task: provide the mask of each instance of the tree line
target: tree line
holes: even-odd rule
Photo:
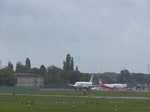
[[[8,64],[6,67],[2,68],[0,68],[0,85],[9,86],[13,86],[17,84],[17,78],[15,74],[16,73],[28,73],[42,75],[40,76],[44,77],[44,85],[47,86],[51,85],[52,84],[66,84],[70,83],[74,84],[77,81],[89,81],[90,78],[92,74],[90,73],[83,73],[78,70],[78,66],[74,67],[74,60],[69,53],[68,55],[67,53],[66,58],[63,62],[63,67],[61,68],[59,68],[54,65],[52,65],[46,68],[44,65],[42,65],[38,68],[34,67],[32,69],[31,65],[31,61],[28,57],[27,59],[26,57],[25,64],[19,61],[16,63],[16,67],[14,71],[14,65],[10,62],[8,62]],[[129,71],[127,70],[122,70],[119,74],[115,73],[100,73],[94,74],[94,81],[97,85],[98,83],[98,79],[101,78],[104,83],[138,83],[143,84],[145,83],[150,84],[150,75],[145,74],[141,73],[129,73]],[[1,67],[1,62],[0,65]]]
[[[103,82],[104,83],[110,83],[108,84],[115,83],[120,83],[124,84],[125,83],[129,85],[133,85],[136,86],[136,84],[140,84],[144,85],[146,84],[150,84],[150,76],[149,74],[139,73],[131,73],[126,69],[122,70],[121,69],[120,73],[116,74],[118,73],[103,73],[101,74],[99,73],[95,75],[97,78],[97,79],[100,78]]]
[[[27,73],[36,74],[40,75],[44,77],[44,85],[47,86],[53,84],[63,84],[74,83],[79,80],[85,80],[89,79],[90,75],[91,74],[86,75],[82,75],[85,73],[80,73],[82,72],[78,71],[78,65],[74,70],[74,61],[70,54],[68,54],[67,53],[66,58],[63,62],[63,68],[59,68],[54,65],[52,65],[46,68],[44,65],[41,65],[39,68],[35,67],[32,68],[31,65],[31,60],[28,58],[26,58],[25,63],[24,65],[21,61],[18,61],[16,64],[16,68],[14,68],[13,64],[10,62],[8,62],[8,65],[6,67],[2,68],[0,68],[0,85],[7,86],[13,86],[17,84],[17,78],[15,74],[16,73]]]

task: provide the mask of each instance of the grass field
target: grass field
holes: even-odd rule
[[[146,96],[149,97],[150,93],[148,92],[86,92],[88,93],[84,94],[81,92],[28,92],[22,93],[24,92],[20,93],[8,93],[8,95],[4,95],[0,94],[0,112],[117,112],[144,112],[149,112],[150,110],[150,100],[137,100],[117,99],[97,99],[93,97],[95,96],[138,96],[142,97]],[[65,95],[69,97],[60,96],[58,97],[56,96],[47,96],[49,95]],[[86,98],[78,97],[70,97],[72,96],[90,96]],[[35,96],[37,95],[44,95],[42,96]],[[18,95],[18,94],[22,94],[23,95]]]

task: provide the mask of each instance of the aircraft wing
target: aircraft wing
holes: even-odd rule
[[[88,86],[83,86],[84,88],[88,88],[99,87],[99,85],[92,85]]]
[[[91,87],[99,87],[101,85],[91,85]]]
[[[69,86],[73,86],[74,88],[74,85],[72,84],[68,84]]]

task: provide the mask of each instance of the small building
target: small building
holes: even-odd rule
[[[26,73],[15,73],[16,76],[18,81],[16,86],[21,87],[37,87],[44,86],[44,77],[40,75],[36,74]]]

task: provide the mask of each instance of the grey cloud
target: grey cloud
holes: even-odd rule
[[[150,4],[149,0],[106,0],[93,0],[95,1],[87,0],[43,0],[45,1],[37,0],[26,0],[22,1],[18,0],[2,0],[2,4],[0,10],[0,44],[8,48],[12,49],[16,49],[15,53],[13,54],[14,58],[21,52],[21,49],[25,49],[23,44],[26,44],[26,54],[32,58],[34,63],[38,64],[41,62],[36,62],[39,58],[33,59],[34,54],[38,54],[38,49],[45,49],[39,51],[43,54],[47,54],[44,61],[47,66],[51,62],[61,67],[62,63],[54,59],[50,60],[49,55],[53,58],[52,54],[55,54],[56,58],[60,61],[65,57],[66,53],[70,53],[77,59],[76,63],[80,66],[81,70],[89,72],[98,72],[102,68],[107,71],[118,71],[124,66],[128,66],[131,71],[134,69],[135,63],[141,63],[140,65],[136,65],[138,70],[144,72],[144,69],[140,69],[141,66],[145,66],[148,62],[141,59],[148,59],[148,55],[147,50],[142,50],[149,48],[148,42],[150,34],[149,32],[150,26],[150,18],[149,9]],[[9,49],[3,56],[10,55]],[[44,48],[40,47],[41,44],[44,45]],[[21,48],[17,47],[22,44]],[[7,61],[9,61],[9,57],[7,57]],[[26,57],[21,55],[20,55],[20,57]],[[89,62],[92,65],[88,65]],[[3,47],[3,52],[5,49]]]

